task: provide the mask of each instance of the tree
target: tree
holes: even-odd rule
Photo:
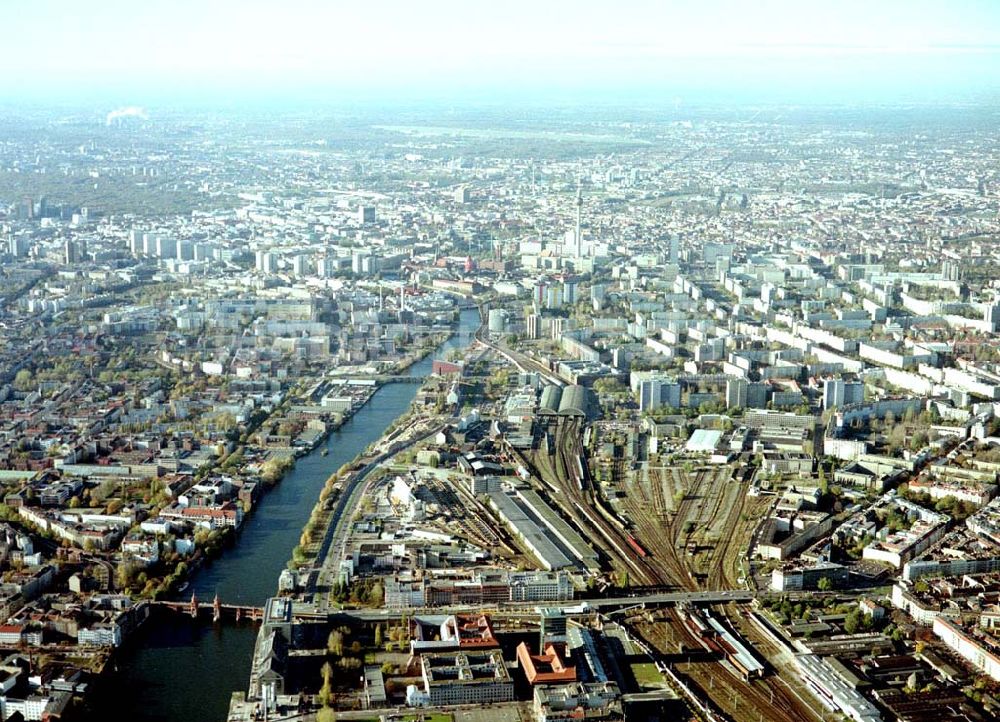
[[[261,470],[261,476],[264,482],[271,485],[281,479],[285,472],[294,467],[294,460],[290,458],[286,457],[284,458],[274,458],[270,459],[263,464]]]
[[[338,657],[343,655],[344,651],[344,640],[343,633],[340,631],[335,629],[330,632],[327,646],[330,653]]]
[[[34,385],[34,377],[31,371],[27,369],[20,369],[17,373],[13,382],[13,385],[16,390],[25,392],[30,390]]]
[[[117,482],[111,479],[107,479],[91,491],[91,501],[92,505],[97,506],[101,505],[104,501],[116,491],[117,487]]]
[[[329,662],[324,662],[321,671],[323,679],[323,683],[319,691],[318,696],[320,704],[325,708],[329,707],[332,699],[332,687],[331,683],[332,673],[332,668]]]
[[[817,586],[820,591],[828,591],[832,588],[832,584],[831,580],[827,577],[822,577],[819,581]]]
[[[862,626],[861,612],[858,610],[854,610],[846,615],[844,623],[844,629],[849,634],[855,634]]]
[[[316,716],[316,722],[336,722],[337,719],[335,710],[330,707],[325,707],[320,709]]]
[[[116,574],[116,585],[120,590],[130,586],[136,573],[138,568],[134,563],[128,562],[123,562],[118,567]]]
[[[381,624],[377,624],[375,628],[374,637],[376,647],[380,648],[383,643],[383,635],[382,628]]]
[[[381,607],[384,600],[384,587],[380,581],[376,581],[372,586],[367,595],[367,601],[370,606],[377,607]]]

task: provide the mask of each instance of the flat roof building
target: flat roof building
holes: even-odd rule
[[[421,656],[422,689],[408,688],[407,701],[412,706],[437,706],[471,704],[494,704],[512,701],[515,695],[513,682],[499,649],[489,651],[425,654]]]

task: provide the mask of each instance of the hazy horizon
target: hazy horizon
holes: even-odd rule
[[[446,102],[780,102],[817,104],[994,102],[1000,95],[1000,4],[973,0],[958,2],[888,0],[873,5],[854,0],[833,4],[778,0],[751,6],[730,0],[714,0],[691,7],[684,3],[637,0],[616,5],[594,2],[508,2],[503,8],[456,2],[323,3],[318,0],[294,0],[282,3],[228,0],[130,3],[120,0],[89,4],[64,0],[43,0],[9,9],[5,18],[6,38],[0,54],[6,72],[0,80],[0,93],[7,102],[194,103],[205,105],[254,102],[296,103],[441,101]]]

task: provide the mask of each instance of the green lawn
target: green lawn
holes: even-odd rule
[[[631,669],[636,682],[642,687],[662,685],[664,680],[662,675],[653,663],[638,663],[631,665]]]

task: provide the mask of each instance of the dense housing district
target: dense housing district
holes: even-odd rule
[[[258,625],[247,682],[229,701],[229,721],[315,719],[469,722],[655,719],[898,722],[990,720],[1000,714],[1000,211],[993,139],[975,120],[924,112],[765,110],[749,116],[709,109],[625,121],[540,119],[530,131],[498,118],[459,113],[449,125],[387,124],[373,116],[244,124],[166,115],[21,119],[36,131],[0,144],[0,606],[0,719],[70,719],[117,654],[168,615],[192,614],[199,623]],[[413,403],[354,460],[308,487],[316,504],[268,599],[243,606],[184,593],[201,567],[241,541],[268,490],[389,384],[413,384]]]

